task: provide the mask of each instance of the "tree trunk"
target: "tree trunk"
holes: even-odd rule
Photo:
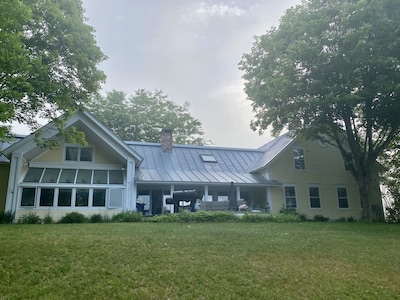
[[[372,221],[371,202],[371,197],[372,195],[371,190],[371,186],[373,183],[370,177],[371,176],[365,176],[365,177],[358,181],[358,186],[360,199],[362,210],[362,220],[367,221]]]

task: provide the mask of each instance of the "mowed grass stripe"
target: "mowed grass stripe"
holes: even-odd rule
[[[400,226],[385,224],[304,222],[300,223],[217,223],[188,224],[120,223],[25,225],[0,225],[0,299],[245,299],[397,299],[400,294],[398,279],[400,271]]]

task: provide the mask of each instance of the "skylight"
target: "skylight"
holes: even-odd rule
[[[215,155],[209,154],[200,154],[200,158],[201,157],[203,162],[211,162],[216,163],[217,161],[215,157],[213,156]]]

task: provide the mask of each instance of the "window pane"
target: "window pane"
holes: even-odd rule
[[[293,151],[294,157],[295,169],[305,169],[305,167],[304,154],[302,149],[294,149]]]
[[[81,148],[81,152],[80,161],[92,161],[92,155],[93,149],[91,148]]]
[[[71,203],[72,189],[59,189],[58,206],[71,206]]]
[[[109,173],[105,170],[94,170],[94,174],[93,183],[96,184],[107,184],[107,173]]]
[[[348,208],[348,199],[346,198],[339,198],[339,208]]]
[[[74,183],[76,171],[75,169],[63,169],[61,173],[61,174],[60,178],[59,183]]]
[[[54,189],[41,189],[40,198],[40,206],[53,206],[54,193]]]
[[[60,170],[61,169],[46,168],[48,169],[46,169],[41,182],[44,183],[56,183],[57,181]]]
[[[65,160],[70,161],[77,161],[78,159],[78,154],[79,148],[77,147],[67,147],[66,149],[66,153]]]
[[[106,189],[94,189],[93,192],[93,206],[99,206],[104,207],[105,205],[106,193]]]
[[[285,196],[286,208],[293,209],[295,209],[297,206],[296,199],[295,188],[293,187],[285,187]]]
[[[347,199],[347,193],[346,188],[337,188],[337,191],[338,197],[346,197]]]
[[[310,197],[319,197],[319,188],[317,187],[310,187],[309,190]]]
[[[318,198],[310,198],[310,207],[313,208],[320,208],[320,199]]]
[[[78,170],[78,173],[76,183],[80,183],[89,184],[91,183],[92,170]]]
[[[34,188],[23,188],[22,192],[21,205],[22,206],[34,206],[35,195],[36,189]]]
[[[295,196],[295,188],[293,187],[285,187],[285,194],[287,197],[290,196]]]
[[[122,170],[112,170],[110,171],[109,172],[110,176],[109,181],[110,184],[122,184],[123,182],[123,175]]]
[[[76,206],[88,206],[89,189],[77,189],[76,192]]]
[[[43,171],[45,169],[41,168],[29,168],[27,173],[24,179],[24,182],[39,182],[40,179]]]

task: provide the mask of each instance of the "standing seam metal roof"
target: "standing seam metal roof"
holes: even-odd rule
[[[127,142],[127,145],[137,152],[144,159],[139,168],[136,180],[139,182],[145,182],[196,183],[200,184],[204,183],[209,184],[228,183],[232,182],[238,184],[248,184],[279,185],[278,182],[269,180],[257,174],[248,171],[250,166],[261,159],[264,154],[263,149],[249,149],[229,148],[206,146],[173,145],[173,150],[168,152],[162,150],[161,145],[157,143],[131,142]],[[213,155],[217,162],[204,162],[201,157],[201,154],[206,154]]]

